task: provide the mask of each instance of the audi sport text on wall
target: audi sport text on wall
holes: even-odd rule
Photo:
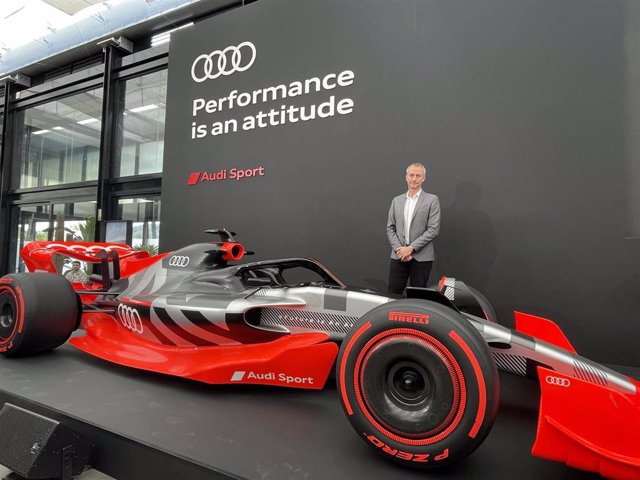
[[[187,181],[187,185],[194,185],[201,182],[205,182],[229,180],[233,180],[237,181],[250,178],[264,176],[265,174],[265,169],[262,165],[254,168],[244,169],[231,168],[230,170],[224,169],[214,172],[194,172],[190,173]]]

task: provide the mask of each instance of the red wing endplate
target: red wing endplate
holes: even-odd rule
[[[322,390],[337,355],[338,347],[325,333],[290,334],[270,342],[253,344],[204,347],[174,347],[148,342],[120,327],[112,316],[107,314],[93,314],[83,321],[87,336],[71,338],[71,344],[90,354],[115,363],[144,370],[173,375],[213,384],[257,384]]]
[[[640,383],[630,379],[636,387],[636,393],[623,393],[606,387],[540,367],[538,369],[541,391],[541,400],[536,440],[531,453],[536,456],[565,463],[574,468],[597,472],[606,478],[631,480],[640,478],[640,400],[639,395]]]
[[[631,480],[640,480],[640,383],[628,377],[629,388],[625,390],[611,388],[596,370],[582,369],[580,378],[567,373],[538,366],[538,375],[541,391],[541,398],[536,440],[532,450],[532,455],[565,463],[571,467],[599,473],[606,478]],[[574,354],[575,350],[559,327],[551,320],[515,311],[517,331],[543,340]]]
[[[558,325],[554,322],[545,318],[521,312],[515,311],[514,314],[517,331],[540,339],[573,353],[577,353]]]

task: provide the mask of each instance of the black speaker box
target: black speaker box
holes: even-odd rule
[[[5,403],[0,412],[0,463],[22,477],[29,479],[69,479],[73,476],[78,475],[84,470],[88,462],[92,445],[86,439],[63,424],[59,422],[8,403]]]

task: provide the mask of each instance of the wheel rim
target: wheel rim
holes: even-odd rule
[[[430,336],[420,332],[399,329],[385,332],[371,339],[361,353],[356,363],[356,396],[371,424],[381,432],[401,442],[412,444],[428,444],[438,441],[451,433],[459,424],[466,405],[466,388],[460,368],[450,352],[439,342]]]
[[[382,382],[386,393],[399,403],[408,406],[418,406],[428,398],[432,390],[432,384],[426,371],[419,363],[412,361],[399,361],[388,368],[387,380]]]
[[[16,327],[16,310],[15,297],[12,291],[8,287],[0,288],[0,342],[6,341],[8,339],[13,335]]]

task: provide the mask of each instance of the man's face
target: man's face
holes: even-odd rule
[[[79,270],[80,265],[81,264],[73,262],[75,263],[72,263],[72,269],[75,271]]]
[[[406,175],[406,179],[408,188],[412,190],[416,190],[420,189],[422,185],[425,180],[425,176],[422,168],[413,166],[409,168]]]

